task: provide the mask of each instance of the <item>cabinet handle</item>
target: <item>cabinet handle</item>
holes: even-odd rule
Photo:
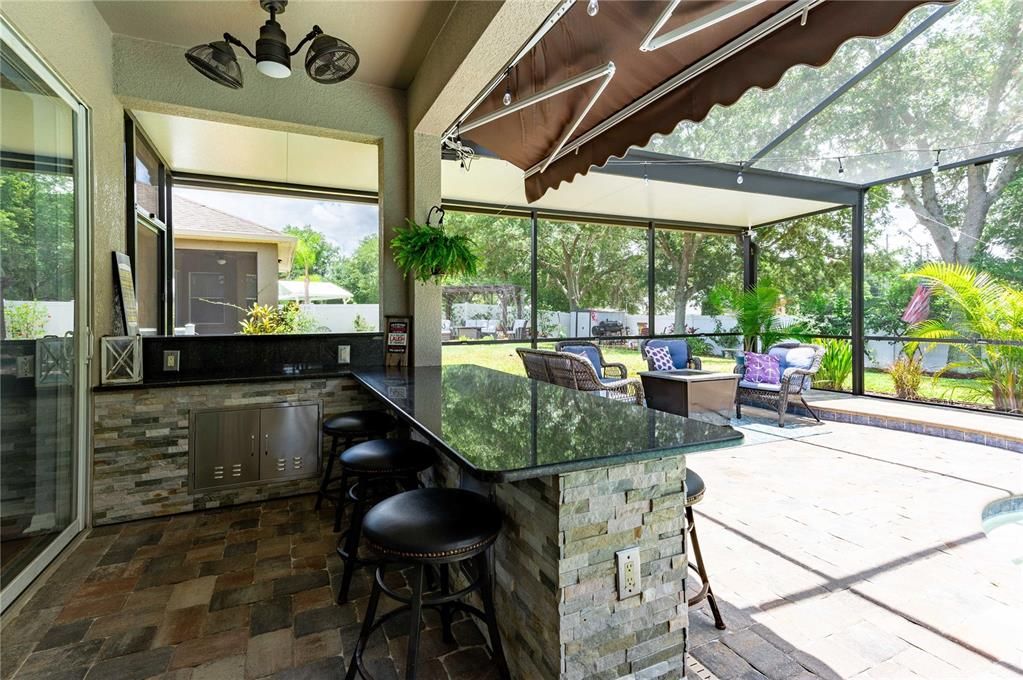
[[[265,445],[264,449],[265,447],[264,455],[268,455],[269,451],[269,433],[265,433],[264,435]]]
[[[252,434],[250,437],[250,457],[254,456],[255,452],[256,444],[255,446],[256,435]]]

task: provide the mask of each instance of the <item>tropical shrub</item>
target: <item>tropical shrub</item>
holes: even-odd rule
[[[312,332],[315,328],[315,320],[303,311],[297,301],[290,301],[276,306],[255,304],[246,312],[246,319],[241,322],[241,333],[249,335],[278,334],[296,334]]]
[[[892,365],[888,372],[893,381],[897,398],[916,400],[920,398],[919,390],[923,376],[922,356],[918,352],[907,349]]]
[[[839,339],[821,339],[814,342],[823,346],[825,350],[820,367],[813,379],[814,386],[826,389],[841,390],[852,373],[853,365],[853,355],[851,341]]]
[[[777,312],[782,296],[781,292],[775,287],[762,283],[751,289],[739,290],[724,288],[716,288],[712,293],[716,303],[735,313],[738,328],[743,336],[743,347],[745,351],[756,351],[758,347],[764,349],[784,339],[801,339],[807,337],[807,327],[799,322],[784,325]]]
[[[4,306],[4,317],[7,339],[35,339],[45,335],[46,322],[51,318],[44,305],[36,301],[32,301],[10,306]]]
[[[930,288],[933,298],[949,303],[951,311],[947,318],[934,318],[914,324],[909,330],[910,335],[933,341],[928,346],[933,347],[940,341],[963,339],[989,341],[983,344],[950,343],[965,358],[950,363],[935,375],[935,379],[952,369],[974,370],[991,396],[996,409],[1016,413],[1023,411],[1023,292],[969,266],[934,261],[907,275],[920,280]],[[978,388],[963,387],[970,391]],[[994,344],[990,341],[1009,344]]]

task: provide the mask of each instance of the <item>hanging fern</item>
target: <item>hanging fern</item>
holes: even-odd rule
[[[408,227],[395,229],[397,234],[391,242],[394,260],[402,271],[420,281],[441,280],[456,275],[475,276],[478,265],[478,257],[473,250],[474,243],[469,237],[462,235],[447,235],[441,227],[419,224],[407,219]]]

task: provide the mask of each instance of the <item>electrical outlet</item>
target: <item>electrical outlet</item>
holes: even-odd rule
[[[340,364],[346,364],[350,363],[350,346],[346,345],[337,345],[337,362]]]
[[[163,370],[165,371],[176,372],[180,370],[180,351],[176,350],[163,351]]]
[[[638,546],[615,552],[617,566],[618,596],[620,600],[640,594],[641,588],[640,551]]]
[[[30,378],[34,377],[34,355],[17,356],[16,365],[16,379]]]

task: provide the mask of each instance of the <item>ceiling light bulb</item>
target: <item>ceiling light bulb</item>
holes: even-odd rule
[[[291,69],[287,66],[278,62],[266,60],[264,61],[258,61],[256,65],[259,72],[269,77],[281,79],[289,77],[291,73]]]
[[[739,185],[743,184],[744,180],[742,172],[740,171],[737,176],[736,181],[737,184]]]
[[[587,7],[587,14],[592,17],[597,15],[599,11],[599,7],[598,0],[589,0]]]
[[[512,96],[509,90],[506,90],[503,96],[502,101],[504,106],[509,106],[512,102]]]

